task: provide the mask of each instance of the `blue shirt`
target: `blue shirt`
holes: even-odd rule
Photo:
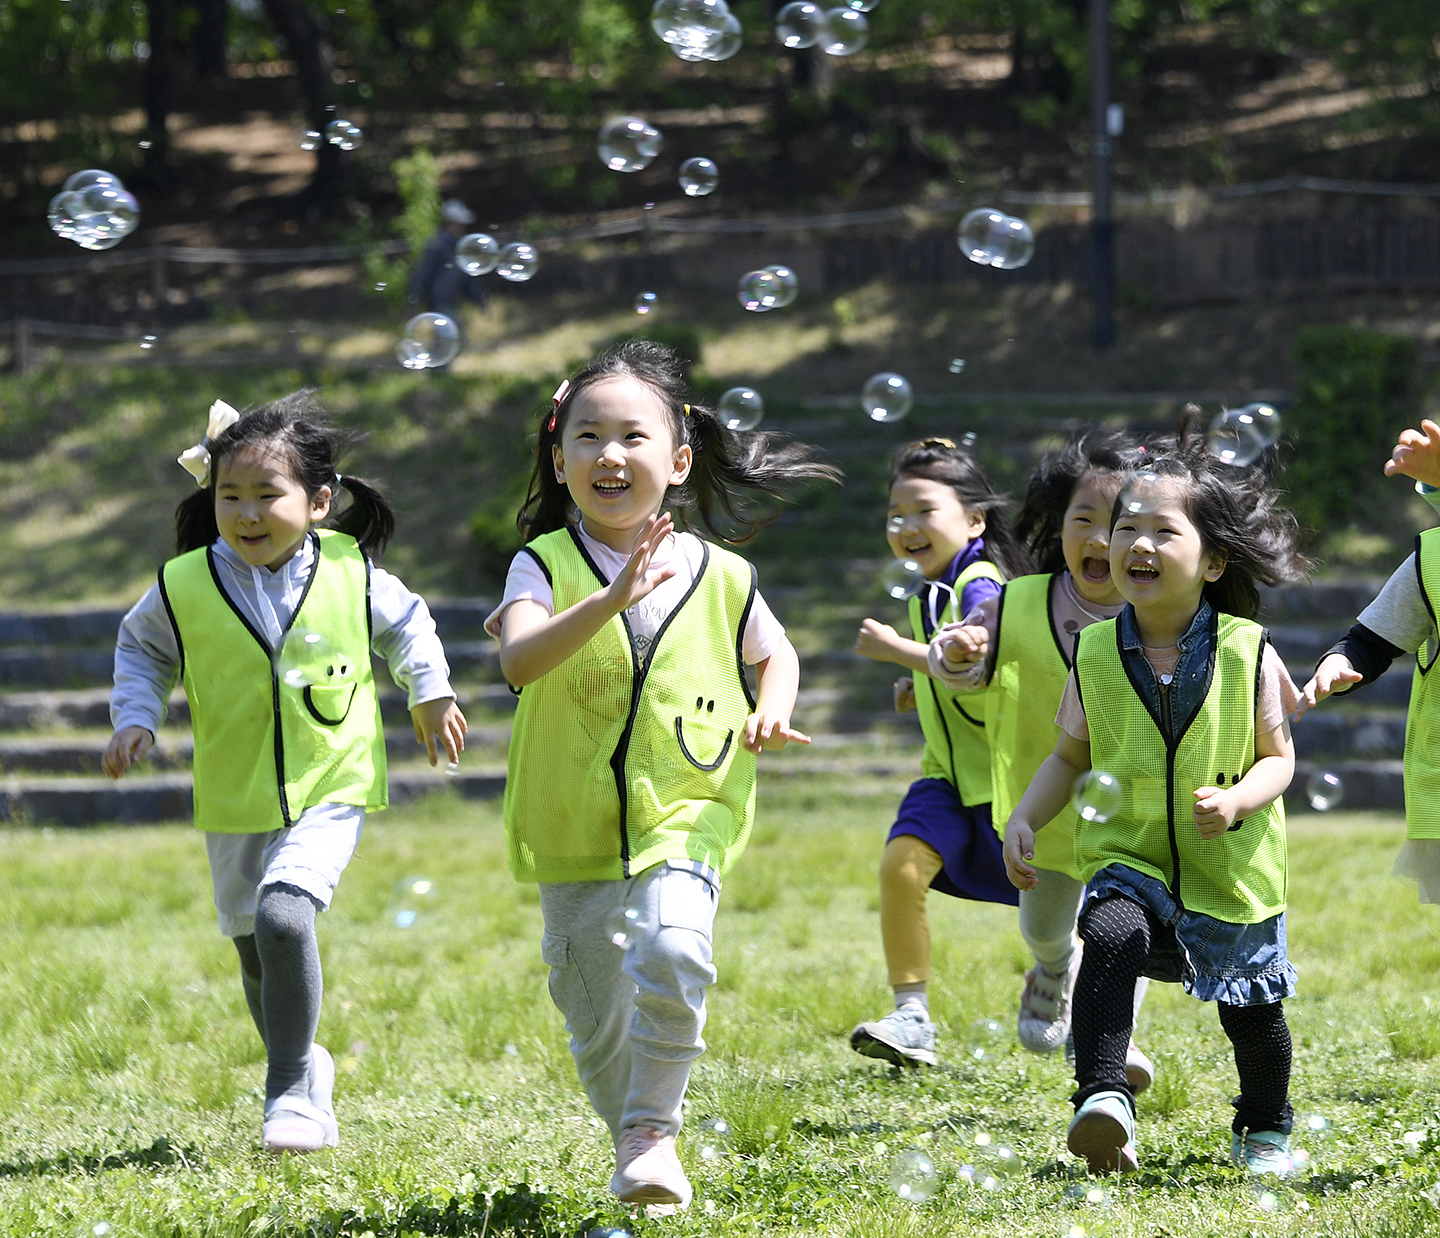
[[[1199,608],[1178,644],[1180,655],[1168,683],[1160,681],[1144,653],[1133,606],[1127,604],[1117,618],[1121,658],[1133,686],[1170,743],[1185,730],[1202,703],[1209,686],[1217,622],[1212,607],[1202,598]]]
[[[984,558],[985,546],[983,536],[972,539],[954,558],[949,566],[939,579],[928,584],[922,598],[921,610],[924,634],[927,641],[933,636],[935,625],[933,619],[934,615],[940,616],[942,622],[946,622],[955,581],[965,569]],[[983,601],[1000,593],[1002,584],[987,576],[968,581],[960,592],[954,615],[957,619],[966,616]]]

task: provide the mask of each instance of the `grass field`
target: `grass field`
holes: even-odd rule
[[[816,1234],[887,1238],[936,1234],[1054,1236],[1423,1235],[1440,1228],[1440,1211],[1424,1197],[1440,1172],[1440,1023],[1430,1001],[1440,952],[1436,915],[1386,874],[1402,830],[1394,817],[1308,815],[1293,826],[1291,952],[1301,971],[1301,995],[1288,1005],[1296,1046],[1294,1105],[1334,1124],[1325,1138],[1304,1138],[1314,1158],[1307,1174],[1263,1202],[1226,1160],[1233,1067],[1215,1015],[1170,986],[1153,986],[1139,1038],[1159,1064],[1159,1081],[1140,1104],[1141,1173],[1104,1184],[1109,1206],[1073,1202],[1083,1171],[1062,1147],[1070,1086],[1063,1060],[1025,1055],[1008,1030],[1025,960],[1012,911],[933,898],[942,1067],[903,1076],[848,1050],[848,1029],[886,1009],[874,870],[899,783],[824,780],[797,773],[766,776],[757,838],[722,897],[708,1050],[694,1074],[682,1153],[698,1190],[689,1213],[663,1222],[631,1217],[607,1195],[610,1149],[580,1093],[539,959],[538,900],[505,872],[498,807],[440,797],[375,818],[321,930],[328,988],[320,1036],[338,1059],[341,1148],[306,1159],[271,1159],[258,1151],[263,1055],[243,1005],[232,947],[215,931],[202,846],[188,828],[0,832],[0,1234],[73,1236],[502,1233],[577,1235],[596,1226],[623,1225],[636,1234]],[[925,1148],[940,1172],[940,1191],[925,1205],[902,1204],[887,1183],[892,1158],[908,1147]],[[412,876],[430,877],[435,889],[411,928],[396,927],[394,887]],[[704,1159],[693,1134],[705,1117],[724,1117],[734,1132],[720,1155]],[[975,1143],[980,1133],[1019,1152],[1020,1171],[983,1185],[997,1161]],[[979,1060],[971,1056],[971,1023],[992,1016],[1007,1028]]]

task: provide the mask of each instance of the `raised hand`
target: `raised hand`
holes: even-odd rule
[[[651,571],[649,566],[654,553],[675,528],[670,513],[663,512],[648,518],[637,532],[634,548],[625,565],[607,589],[610,602],[618,612],[628,609],[653,591],[657,586],[675,575],[674,567]]]
[[[894,627],[866,617],[860,626],[854,648],[855,652],[870,659],[882,661],[890,660],[891,655],[901,638]]]
[[[1390,459],[1383,465],[1386,476],[1404,475],[1440,489],[1440,425],[1430,419],[1422,419],[1421,430],[1407,429],[1402,431]]]
[[[1338,690],[1361,681],[1363,677],[1343,654],[1331,654],[1321,661],[1314,674],[1301,691],[1301,700],[1292,717],[1296,719]]]

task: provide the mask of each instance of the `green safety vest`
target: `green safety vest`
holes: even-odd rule
[[[509,864],[517,880],[549,882],[623,879],[669,860],[692,861],[723,875],[748,842],[755,801],[755,757],[744,748],[744,728],[755,703],[744,675],[741,643],[756,592],[754,568],[737,554],[704,542],[705,553],[696,581],[654,637],[645,661],[639,660],[624,613],[610,619],[582,649],[521,691],[510,745],[504,809]],[[539,536],[525,547],[545,572],[553,588],[555,614],[564,611],[609,584],[570,528]]]
[[[1071,666],[1067,643],[1053,627],[1051,593],[1059,584],[1061,573],[1022,576],[1007,582],[999,599],[995,658],[987,695],[985,721],[991,740],[992,810],[996,827],[1001,832],[1041,764],[1053,752],[1061,728],[1054,722]],[[1074,853],[1075,811],[1068,805],[1036,836],[1034,865],[1079,879]]]
[[[1428,639],[1417,651],[1408,709],[1404,753],[1404,781],[1407,839],[1440,839],[1440,682],[1440,677],[1433,673],[1438,651]],[[1440,529],[1430,529],[1416,537],[1415,559],[1420,590],[1433,622],[1437,613],[1435,601],[1440,584]]]
[[[1184,732],[1167,743],[1159,722],[1131,686],[1122,660],[1117,620],[1098,622],[1080,632],[1075,665],[1077,681],[1090,732],[1092,768],[1116,775],[1123,789],[1122,808],[1105,823],[1079,820],[1075,833],[1075,855],[1085,881],[1107,865],[1119,863],[1162,881],[1183,907],[1229,923],[1258,923],[1285,910],[1287,870],[1284,806],[1280,799],[1236,823],[1218,839],[1203,840],[1193,822],[1193,790],[1206,785],[1231,786],[1254,765],[1259,667],[1268,635],[1260,625],[1232,615],[1212,616],[1213,656],[1205,699]]]
[[[991,801],[990,750],[984,719],[986,690],[957,692],[921,673],[913,676],[917,710],[925,742],[922,760],[922,777],[944,779],[955,787],[964,806],[973,806]],[[979,578],[1003,579],[995,564],[981,559],[965,568],[954,582],[954,593],[939,623],[959,621],[959,598],[966,583]],[[909,614],[914,640],[926,643],[923,622],[923,597],[918,595],[909,599]]]
[[[222,589],[212,548],[197,549],[169,561],[160,569],[159,588],[176,636],[194,735],[193,770],[195,825],[202,830],[223,833],[260,833],[290,827],[306,809],[321,803],[351,804],[375,811],[388,806],[384,737],[370,657],[369,561],[352,536],[323,529],[309,534],[316,546],[315,567],[288,629],[323,633],[336,656],[316,672],[336,679],[293,688],[278,676],[269,645]]]

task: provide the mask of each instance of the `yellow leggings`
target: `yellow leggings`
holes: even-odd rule
[[[897,835],[886,844],[880,869],[880,909],[882,940],[891,986],[897,986],[923,983],[929,980],[931,950],[926,901],[931,882],[944,865],[941,856],[921,839],[908,835]]]

